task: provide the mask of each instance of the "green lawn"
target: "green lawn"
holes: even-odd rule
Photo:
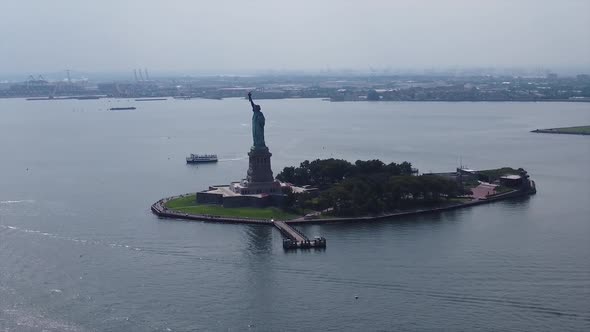
[[[514,190],[514,189],[500,185],[495,188],[495,191],[498,193],[503,193],[508,192]]]
[[[264,219],[287,220],[293,219],[298,217],[300,217],[276,207],[260,208],[251,208],[247,207],[243,208],[225,208],[219,205],[205,204],[197,204],[194,194],[189,196],[181,197],[167,202],[165,206],[170,209],[191,214],[202,214],[226,217],[235,217],[257,219]]]
[[[165,206],[170,209],[175,209],[181,207],[194,206],[196,205],[196,201],[195,194],[191,194],[184,197],[180,197],[169,201],[165,203]]]

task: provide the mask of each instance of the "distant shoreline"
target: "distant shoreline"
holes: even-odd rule
[[[576,99],[528,99],[523,100],[507,99],[490,100],[482,99],[465,99],[449,100],[441,99],[437,100],[433,99],[411,99],[389,100],[339,100],[327,97],[269,97],[271,98],[260,97],[259,100],[274,100],[297,99],[321,99],[325,101],[338,103],[343,102],[362,102],[381,103],[404,102],[404,103],[421,102],[461,103],[486,103],[501,103],[505,102],[516,103],[533,103],[554,102],[577,103],[590,103],[590,98]],[[86,100],[109,99],[133,99],[136,101],[164,101],[172,99],[184,99],[188,100],[193,99],[198,99],[221,100],[233,98],[242,98],[233,96],[224,97],[208,96],[192,96],[190,97],[170,95],[147,99],[130,96],[123,97],[109,96],[91,96],[82,95],[78,96],[60,96],[56,97],[36,96],[31,97],[25,96],[0,96],[0,99],[25,99],[28,101],[46,101],[69,100]]]

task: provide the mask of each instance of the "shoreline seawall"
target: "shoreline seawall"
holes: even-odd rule
[[[460,203],[441,207],[394,212],[375,216],[346,217],[308,219],[298,218],[284,221],[288,224],[317,224],[337,222],[368,222],[400,217],[440,212],[464,208],[496,202],[512,198],[523,197],[535,194],[536,190],[535,182],[531,181],[531,190],[515,190],[490,196],[484,199],[475,199],[464,203]],[[184,197],[190,194],[181,195],[164,198],[152,204],[151,211],[159,217],[165,218],[211,222],[242,224],[256,224],[273,225],[273,220],[227,217],[208,215],[189,214],[169,209],[165,207],[165,203],[170,200],[175,198]]]

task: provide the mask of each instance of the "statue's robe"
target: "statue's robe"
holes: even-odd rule
[[[266,147],[265,142],[264,135],[265,117],[261,111],[253,111],[252,122],[252,131],[253,137],[254,147]]]

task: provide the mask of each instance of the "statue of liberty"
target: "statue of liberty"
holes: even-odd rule
[[[252,124],[253,146],[255,148],[266,148],[264,136],[265,117],[261,111],[261,107],[253,102],[252,97],[252,93],[249,91],[248,96],[249,100],[252,106],[253,113],[252,120]]]

